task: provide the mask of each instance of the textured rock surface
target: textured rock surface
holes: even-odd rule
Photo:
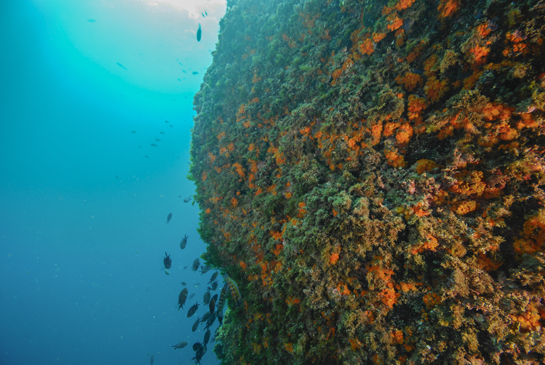
[[[197,201],[201,209],[200,237],[209,245],[204,260],[228,273],[238,284],[244,302],[239,306],[231,304],[214,349],[224,364],[308,364],[312,363],[381,364],[443,363],[464,364],[538,364],[544,362],[545,274],[545,121],[545,1],[392,0],[388,1],[267,1],[241,0],[229,2],[214,60],[194,101],[197,114],[193,133],[191,176],[197,184]]]

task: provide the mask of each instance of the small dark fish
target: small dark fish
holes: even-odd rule
[[[209,317],[206,323],[205,328],[207,329],[211,327],[215,321],[216,319],[216,315],[212,313]]]
[[[218,286],[218,282],[216,281],[212,283],[211,287],[208,288],[209,290],[214,291],[216,290]]]
[[[117,62],[117,65],[122,68],[126,70],[128,69],[120,63],[118,62]]]
[[[149,144],[154,147],[157,147],[158,145],[153,143]]]
[[[190,195],[188,198],[184,198],[184,203],[187,203],[191,201],[192,197]]]
[[[195,332],[198,327],[199,323],[200,323],[201,319],[199,316],[196,321],[193,325],[192,328],[192,332]]]
[[[166,134],[164,132],[161,131],[158,133],[162,134]]]
[[[179,295],[178,302],[179,306],[178,311],[180,308],[183,309],[183,305],[185,304],[188,293],[188,289],[187,288],[183,288]]]
[[[183,72],[187,74],[188,73],[184,70],[182,70]]]
[[[184,266],[183,270],[184,269],[185,271],[188,267],[189,266]]]
[[[180,81],[182,80],[178,78],[177,80]]]
[[[135,133],[137,132],[133,130],[132,132],[131,130],[131,133]]]
[[[207,330],[204,337],[203,344],[205,345],[209,342],[210,336],[210,329],[207,329]]]
[[[199,306],[198,302],[196,302],[188,311],[187,316],[188,318],[192,316],[197,310]]]
[[[214,295],[210,301],[209,305],[210,313],[214,313],[215,307],[216,302],[217,302],[218,297],[217,293],[216,295]]]
[[[165,120],[165,123],[169,123],[169,121]]]
[[[145,158],[149,158],[146,154],[145,157]]]
[[[216,271],[211,277],[208,283],[209,284],[213,282],[217,277],[219,273],[219,272]]]
[[[210,318],[211,314],[209,311],[207,312],[203,315],[203,316],[201,320],[201,322],[205,322]]]
[[[196,356],[191,360],[195,360],[196,365],[197,364],[200,364],[200,361],[203,356],[206,352],[206,346],[202,346],[197,350],[196,351]]]
[[[208,15],[206,11],[205,9],[205,15]]]
[[[87,21],[91,23],[95,23],[97,21],[94,19],[88,19]]]
[[[137,146],[140,148],[143,148],[138,144]]]
[[[167,222],[165,223],[169,223],[169,221],[170,221],[172,217],[172,213],[169,213],[167,217]]]
[[[203,264],[201,267],[201,274],[204,274],[210,270],[211,270],[211,267],[207,266],[209,265]]]
[[[152,355],[150,359],[150,365],[153,365],[154,363],[154,356]]]
[[[202,346],[199,342],[197,342],[192,346],[194,351],[198,351]]]
[[[199,22],[199,27],[196,35],[197,37],[197,41],[200,42],[202,34],[201,26]]]
[[[186,286],[186,282],[181,282],[181,285]]]
[[[192,73],[193,75],[197,75],[199,73],[197,71],[193,71]]]
[[[211,296],[210,292],[208,291],[206,292],[205,293],[203,297],[203,301],[204,305],[210,304],[209,303]]]
[[[187,346],[188,342],[186,341],[182,341],[177,344],[171,347],[174,347],[174,349],[181,349]]]
[[[189,299],[192,299],[196,294],[197,293],[192,293],[189,297]]]
[[[201,13],[202,17],[204,18],[205,17],[204,13]]]
[[[180,245],[180,247],[182,250],[185,249],[187,242],[188,236],[186,235],[184,235],[184,237],[181,242]]]
[[[192,265],[192,270],[196,272],[198,269],[200,265],[200,261],[198,257],[197,259],[195,259]]]
[[[172,262],[169,255],[165,252],[165,257],[163,261],[164,261],[165,270],[166,269],[170,269],[172,265]]]
[[[155,141],[160,142],[158,141],[162,141],[159,139],[155,139]]]

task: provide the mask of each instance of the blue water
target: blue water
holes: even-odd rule
[[[0,364],[149,364],[152,355],[156,364],[190,364],[194,353],[190,346],[204,337],[203,325],[194,334],[191,330],[192,323],[207,310],[202,307],[192,319],[176,307],[182,281],[187,282],[190,293],[197,294],[188,304],[202,300],[211,271],[204,275],[185,269],[206,249],[197,233],[199,208],[182,200],[194,193],[194,184],[186,179],[189,166],[190,131],[193,124],[192,100],[212,59],[210,53],[217,41],[219,22],[225,11],[224,1],[180,2],[121,0],[19,0],[0,3]],[[174,261],[169,276],[165,275],[162,260],[166,250]],[[217,364],[211,343],[201,364]],[[185,339],[190,345],[175,352],[171,346]],[[187,247],[183,252],[178,245],[185,233],[189,236]],[[195,40],[199,22],[203,30],[201,43]],[[168,213],[174,213],[170,223],[165,223]],[[199,13],[205,10],[209,13],[205,19]]]

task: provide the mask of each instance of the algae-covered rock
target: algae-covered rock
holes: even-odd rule
[[[196,114],[191,153],[191,177],[197,185],[196,200],[201,208],[200,235],[207,244],[206,263],[227,273],[238,285],[243,303],[231,302],[214,350],[224,364],[484,364],[544,364],[545,284],[545,106],[545,5],[544,1],[424,0],[357,1],[229,0],[213,61],[194,100]]]

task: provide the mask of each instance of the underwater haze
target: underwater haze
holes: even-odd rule
[[[181,1],[93,0],[20,0],[0,2],[0,75],[0,154],[2,161],[0,172],[0,364],[191,364],[195,355],[191,344],[204,339],[204,323],[193,333],[190,326],[207,310],[202,305],[193,317],[187,319],[187,309],[197,301],[201,303],[213,270],[205,274],[191,271],[192,262],[206,249],[197,232],[199,210],[188,199],[194,192],[194,184],[188,180],[190,140],[194,114],[192,100],[212,59],[221,18],[225,12],[224,0]],[[194,296],[181,311],[176,307],[183,280]],[[201,364],[218,364],[211,341]],[[165,275],[163,260],[166,251],[173,260],[169,275]],[[189,341],[188,347],[174,350],[172,346],[182,341]],[[187,247],[182,251],[179,243],[188,234]],[[202,38],[197,42],[199,23],[202,28]],[[211,328],[213,336],[217,321]]]

